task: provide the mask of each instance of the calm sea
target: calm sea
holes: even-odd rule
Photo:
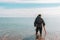
[[[21,36],[26,37],[32,35],[36,34],[35,33],[35,31],[34,22],[35,18],[32,18],[28,17],[30,18],[26,17],[28,18],[23,17],[25,18],[21,17],[23,18],[19,17],[0,17],[0,36],[7,34],[8,35],[12,35],[10,34],[14,35],[12,34],[16,35],[19,34]],[[60,19],[55,17],[46,17],[48,18],[43,18],[46,24],[46,28],[47,32],[53,32],[60,31]]]

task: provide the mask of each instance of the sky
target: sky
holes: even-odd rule
[[[29,3],[33,2],[42,3],[57,3],[55,2],[59,3],[58,2],[60,3],[60,0],[0,0],[0,2],[15,2],[19,3],[24,1],[24,2],[28,1],[28,3],[31,2]]]
[[[34,17],[37,16],[38,14],[42,14],[43,16],[46,16],[47,15],[47,16],[60,16],[60,3],[49,2],[48,4],[47,2],[44,2],[44,0],[42,1],[42,3],[37,1],[38,1],[40,1],[40,0],[38,0],[38,1],[36,0],[37,2],[34,2],[32,1],[32,3],[31,2],[28,3],[28,2],[23,2],[28,0],[23,0],[23,1],[22,0],[10,0],[9,2],[8,0],[3,1],[3,0],[0,0],[0,17]],[[20,1],[22,1],[21,3]],[[58,1],[58,0],[55,0]],[[51,0],[51,1],[53,1]],[[30,0],[29,0],[30,1]],[[18,2],[19,1],[19,2]]]

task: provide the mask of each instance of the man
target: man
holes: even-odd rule
[[[34,27],[36,27],[36,40],[38,37],[37,38],[38,30],[40,32],[40,36],[42,36],[42,26],[44,29],[46,34],[45,25],[45,23],[43,19],[41,18],[41,14],[39,14],[36,18],[34,23]]]

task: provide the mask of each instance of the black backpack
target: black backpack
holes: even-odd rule
[[[38,17],[36,19],[36,23],[38,24],[42,24],[42,18]]]

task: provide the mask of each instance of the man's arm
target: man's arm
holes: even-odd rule
[[[45,35],[46,33],[46,29],[44,25],[43,29],[44,27]]]
[[[43,27],[46,34],[46,32],[45,23],[43,19],[42,18],[43,22]]]
[[[34,23],[34,27],[36,27],[36,20]]]
[[[37,17],[34,22],[34,27],[36,27],[37,23]]]

